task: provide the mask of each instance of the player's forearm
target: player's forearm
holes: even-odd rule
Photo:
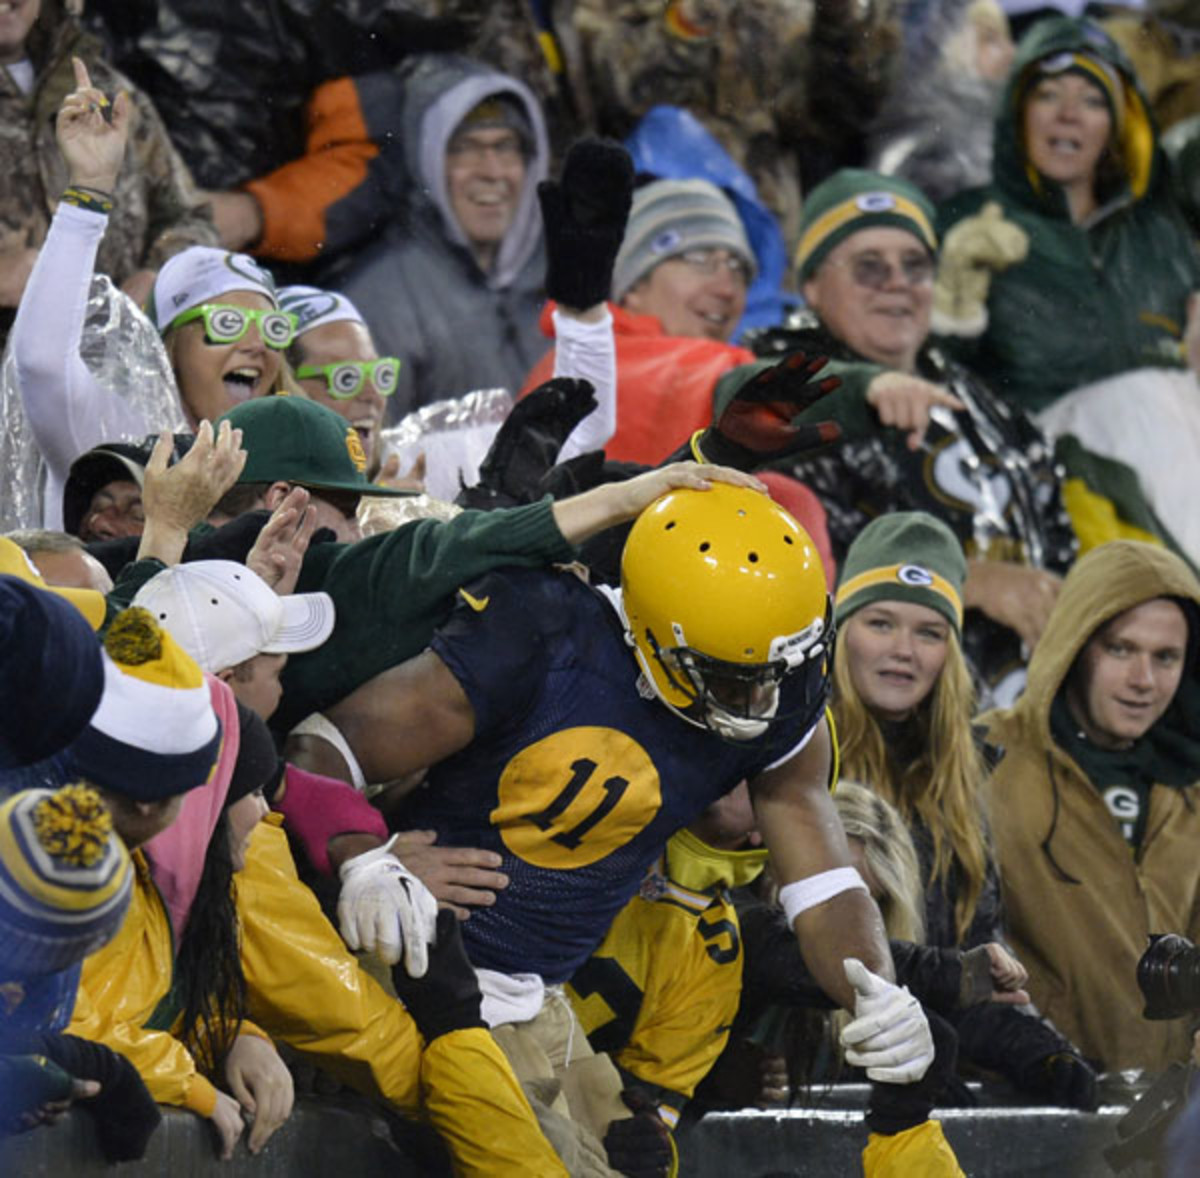
[[[842,962],[849,957],[857,958],[872,972],[889,980],[894,980],[894,969],[881,916],[875,903],[866,891],[854,890],[840,893],[824,903],[799,914],[792,924],[806,962],[821,988],[833,999],[852,1012],[855,1008],[854,991],[847,981]]]

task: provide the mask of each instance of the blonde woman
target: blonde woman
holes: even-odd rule
[[[923,890],[918,857],[909,832],[897,810],[871,789],[857,782],[843,779],[837,786],[834,801],[857,869],[867,885],[880,910],[889,940],[921,943],[925,941]]]
[[[965,559],[957,538],[944,524],[924,512],[880,516],[864,529],[848,551],[835,600],[838,642],[834,660],[834,715],[837,723],[842,770],[894,805],[911,834],[920,868],[925,938],[933,946],[963,950],[1003,940],[998,880],[987,834],[985,791],[987,767],[972,729],[973,689],[961,648]],[[986,1003],[964,1010],[952,1020],[960,1036],[961,1057],[1005,1075],[1020,1089],[1080,1107],[1095,1105],[1095,1075],[1070,1044],[1044,1023],[1002,1004]],[[1012,957],[1000,969],[1006,990],[1020,990],[1027,974]]]

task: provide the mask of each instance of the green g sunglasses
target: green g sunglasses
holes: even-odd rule
[[[294,373],[298,379],[325,378],[328,393],[333,399],[344,400],[351,399],[361,391],[366,380],[370,379],[380,396],[388,397],[396,391],[401,361],[394,357],[384,357],[369,361],[344,361],[321,365],[304,365],[297,368]]]
[[[292,313],[272,308],[265,310],[247,308],[232,304],[205,303],[186,311],[172,321],[171,327],[179,327],[199,319],[203,319],[206,342],[215,345],[229,345],[244,337],[252,323],[256,325],[261,338],[268,347],[277,350],[286,349],[294,340],[299,319]]]

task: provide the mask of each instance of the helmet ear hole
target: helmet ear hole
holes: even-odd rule
[[[752,551],[748,555],[747,559],[751,563],[757,563],[759,559],[758,554]]]
[[[708,541],[703,541],[699,546],[699,552],[705,553],[709,551],[711,546]]]

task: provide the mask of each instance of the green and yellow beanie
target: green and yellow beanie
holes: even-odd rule
[[[888,600],[907,602],[925,606],[941,613],[961,636],[963,608],[963,586],[966,576],[966,561],[960,542],[945,524],[925,512],[894,512],[875,519],[859,534],[847,553],[835,599],[835,621],[840,626],[856,611],[871,603]]]
[[[939,248],[934,226],[935,212],[929,200],[917,187],[901,179],[861,169],[846,168],[839,171],[813,189],[806,199],[800,229],[800,241],[795,260],[799,281],[804,282],[814,274],[824,259],[835,247],[852,234],[871,227],[894,227],[906,230],[919,239],[933,255]]]

